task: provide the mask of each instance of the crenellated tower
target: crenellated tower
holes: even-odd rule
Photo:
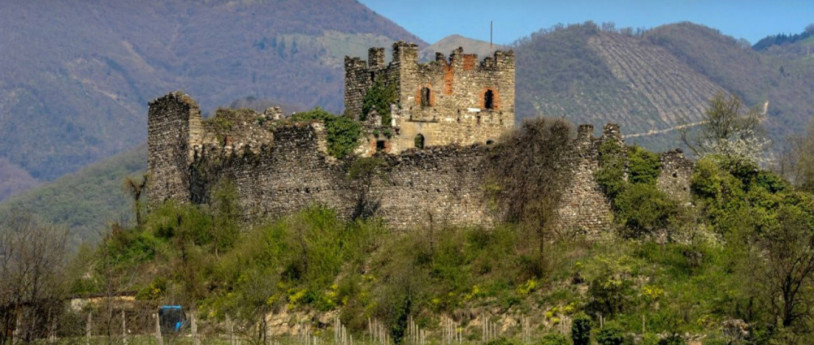
[[[398,41],[392,45],[392,61],[385,66],[384,59],[384,48],[370,48],[367,63],[357,57],[345,57],[345,102],[346,114],[358,119],[366,119],[362,107],[365,96],[377,83],[395,86],[396,94],[389,114],[390,122],[386,121],[373,132],[388,134],[371,137],[365,153],[370,154],[383,150],[389,153],[395,153],[415,147],[449,145],[490,144],[514,126],[515,118],[514,107],[515,71],[514,52],[498,51],[481,61],[476,54],[465,54],[462,48],[455,49],[448,58],[443,53],[437,53],[435,61],[418,63],[418,45]]]

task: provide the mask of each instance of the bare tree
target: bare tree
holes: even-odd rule
[[[564,187],[570,183],[570,160],[573,146],[570,139],[571,127],[568,122],[558,119],[538,118],[524,122],[522,126],[504,138],[501,143],[495,148],[488,164],[490,184],[488,189],[496,205],[500,205],[508,221],[519,223],[529,236],[534,235],[535,239],[529,239],[528,243],[536,243],[537,247],[540,269],[545,268],[545,244],[550,240],[556,225],[556,208],[559,204]]]
[[[144,191],[148,182],[148,174],[144,173],[140,178],[130,176],[126,177],[123,183],[123,187],[128,194],[133,198],[134,204],[134,208],[136,219],[136,223],[139,228],[143,223],[141,211],[142,211],[142,206],[141,199]]]
[[[797,135],[789,137],[786,142],[786,147],[778,162],[778,167],[779,173],[790,181],[797,187],[805,191],[814,192],[814,120],[812,120],[805,135]]]
[[[65,265],[67,232],[53,226],[41,224],[24,212],[15,212],[0,222],[0,283],[0,315],[3,320],[4,330],[20,325],[21,329],[16,332],[24,343],[29,343],[37,338],[44,337],[50,323],[49,318],[59,315],[64,290],[62,276]],[[7,342],[4,332],[0,336],[0,344]]]

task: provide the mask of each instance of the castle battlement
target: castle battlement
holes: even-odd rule
[[[378,114],[392,119],[382,126],[394,128],[396,135],[390,138],[369,138],[369,149],[364,154],[372,154],[380,150],[390,153],[395,153],[414,147],[438,146],[453,144],[466,145],[479,143],[483,144],[495,142],[506,132],[512,129],[515,123],[514,94],[515,70],[514,55],[513,51],[497,51],[491,56],[479,61],[477,54],[465,54],[462,48],[454,49],[448,57],[442,53],[436,53],[436,60],[426,63],[418,63],[418,45],[399,41],[392,45],[393,57],[390,63],[384,63],[385,49],[379,47],[369,49],[367,62],[358,57],[345,57],[345,102],[346,114],[360,120],[367,119],[363,106],[365,97],[377,87],[393,87],[395,91],[390,114]]]

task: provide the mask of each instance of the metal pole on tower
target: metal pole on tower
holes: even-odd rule
[[[493,53],[493,22],[494,21],[490,20],[490,57]]]

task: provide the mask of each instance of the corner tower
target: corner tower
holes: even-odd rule
[[[384,150],[389,153],[396,153],[407,149],[426,146],[488,144],[498,140],[504,132],[514,127],[515,117],[515,61],[513,51],[497,51],[492,55],[480,61],[476,54],[465,54],[462,48],[455,49],[448,58],[443,53],[436,53],[435,61],[418,63],[418,45],[398,41],[392,45],[392,60],[386,67],[383,61],[384,48],[371,48],[367,63],[359,58],[346,57],[345,102],[346,114],[360,120],[368,118],[362,108],[365,96],[379,84],[385,83],[396,90],[389,114],[377,114],[390,121],[383,121],[373,133],[389,133],[371,138],[368,153]]]
[[[190,201],[190,165],[193,159],[195,146],[201,145],[203,133],[202,120],[199,106],[193,99],[182,92],[176,91],[155,100],[149,104],[148,121],[148,151],[149,193],[150,204],[162,202],[170,199],[185,202]]]

